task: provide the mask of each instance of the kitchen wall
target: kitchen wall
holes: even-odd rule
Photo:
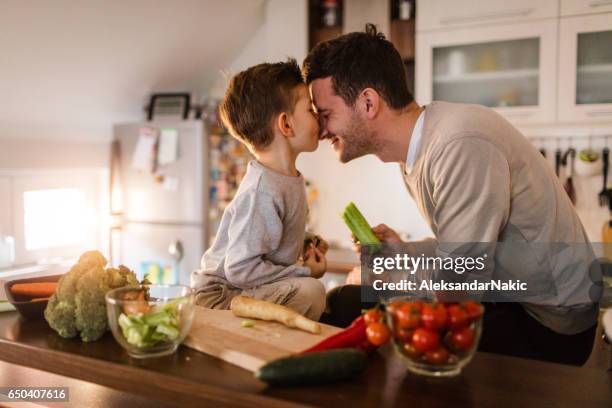
[[[267,0],[263,8],[261,22],[258,28],[240,49],[239,53],[219,72],[215,74],[215,81],[208,91],[209,96],[213,98],[222,98],[225,92],[229,78],[235,74],[253,65],[265,62],[275,62],[285,60],[289,57],[295,58],[300,65],[307,54],[308,39],[307,32],[307,0]]]
[[[324,237],[337,245],[344,247],[350,246],[350,232],[340,217],[347,203],[353,201],[372,225],[384,223],[413,239],[419,239],[431,235],[431,231],[422,219],[413,201],[405,189],[398,164],[384,164],[373,156],[363,157],[345,164],[340,163],[328,142],[323,141],[316,152],[302,155],[298,161],[298,166],[306,178],[312,181],[319,193],[317,201],[311,210],[314,221],[314,229]]]
[[[184,0],[173,2],[158,0],[135,0],[128,2],[76,2],[71,0],[37,1],[28,2],[9,0],[2,2],[0,46],[3,62],[0,66],[0,85],[3,100],[0,112],[0,139],[41,140],[88,142],[108,142],[112,137],[113,123],[137,120],[144,118],[143,108],[152,92],[189,91],[203,95],[217,79],[219,71],[229,63],[262,23],[265,1],[217,0]]]
[[[0,169],[22,169],[33,168],[40,169],[45,168],[49,169],[68,168],[108,168],[109,156],[109,144],[105,142],[86,142],[19,139],[0,139]]]

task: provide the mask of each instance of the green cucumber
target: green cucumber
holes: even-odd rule
[[[272,385],[287,386],[296,385],[319,384],[345,380],[355,377],[365,369],[367,361],[367,354],[361,350],[351,349],[337,349],[328,351],[316,352],[283,358],[270,362],[259,369],[255,374],[256,378]]]

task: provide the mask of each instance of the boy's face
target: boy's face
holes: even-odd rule
[[[319,125],[317,117],[313,109],[313,105],[306,85],[300,85],[296,90],[298,97],[292,114],[290,115],[295,136],[291,141],[294,149],[298,152],[313,152],[318,146]]]

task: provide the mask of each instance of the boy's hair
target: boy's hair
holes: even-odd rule
[[[289,59],[285,62],[271,63],[264,63],[253,66],[239,73],[232,78],[220,107],[220,115],[224,124],[231,134],[255,150],[261,150],[270,144],[274,139],[273,121],[277,115],[283,112],[292,113],[296,102],[297,94],[295,90],[296,86],[304,84],[299,67],[295,59]]]
[[[398,110],[410,104],[414,99],[408,88],[404,65],[400,55],[391,42],[387,41],[382,33],[377,32],[376,25],[366,23],[365,32],[353,32],[328,41],[317,44],[309,53],[303,64],[303,74],[305,82],[309,85],[314,80],[331,76],[334,92],[342,98],[348,106],[353,106],[360,92],[367,87],[375,89],[392,109]]]

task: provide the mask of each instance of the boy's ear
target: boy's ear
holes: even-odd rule
[[[377,91],[372,88],[365,88],[360,94],[357,101],[358,108],[366,118],[372,119],[376,117],[380,110],[381,106],[381,99],[380,95]]]
[[[289,116],[284,112],[283,112],[277,116],[277,127],[281,134],[286,137],[293,137],[293,130],[291,125]]]

